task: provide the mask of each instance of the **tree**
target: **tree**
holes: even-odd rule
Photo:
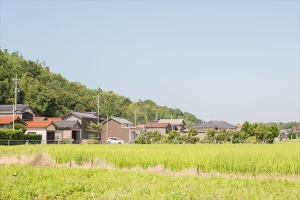
[[[96,140],[100,139],[101,141],[101,135],[104,131],[104,129],[103,124],[99,123],[99,124],[92,123],[87,126],[87,131],[91,133],[92,133],[91,139],[96,139]]]

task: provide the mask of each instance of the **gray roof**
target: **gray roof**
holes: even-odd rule
[[[121,124],[129,124],[133,125],[135,124],[131,122],[124,118],[118,117],[110,117],[109,121],[111,119]],[[107,120],[104,122],[102,123],[105,123],[107,122]]]
[[[12,111],[13,107],[13,105],[0,105],[0,111]],[[17,110],[22,111],[23,111],[28,108],[32,108],[31,107],[30,105],[21,104],[17,104],[17,107],[16,105]]]
[[[70,129],[74,127],[74,126],[78,124],[80,125],[81,124],[77,121],[59,120],[61,121],[53,121],[54,125],[59,128],[70,128]]]
[[[227,129],[236,129],[236,126],[235,126],[224,121],[211,121],[207,122],[195,124],[191,126],[188,127],[191,128],[201,128],[206,129],[210,128]]]
[[[97,119],[99,118],[97,117],[95,112],[85,112],[71,111],[71,112],[67,114],[62,117],[63,118],[67,117],[69,115],[73,114],[78,117],[81,118]]]

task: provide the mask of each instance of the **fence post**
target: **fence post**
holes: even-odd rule
[[[10,140],[8,140],[8,147],[10,144]]]

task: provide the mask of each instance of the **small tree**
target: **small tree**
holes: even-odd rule
[[[100,124],[98,124],[92,123],[88,125],[87,130],[89,132],[93,134],[89,137],[91,138],[89,139],[98,140],[100,139],[101,141],[101,135],[104,131],[104,129],[103,124],[98,123]]]

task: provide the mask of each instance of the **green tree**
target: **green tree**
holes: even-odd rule
[[[87,127],[87,131],[91,133],[92,133],[92,139],[96,139],[98,140],[100,139],[101,141],[101,135],[105,130],[103,126],[103,124],[99,123],[100,124],[90,123]]]

